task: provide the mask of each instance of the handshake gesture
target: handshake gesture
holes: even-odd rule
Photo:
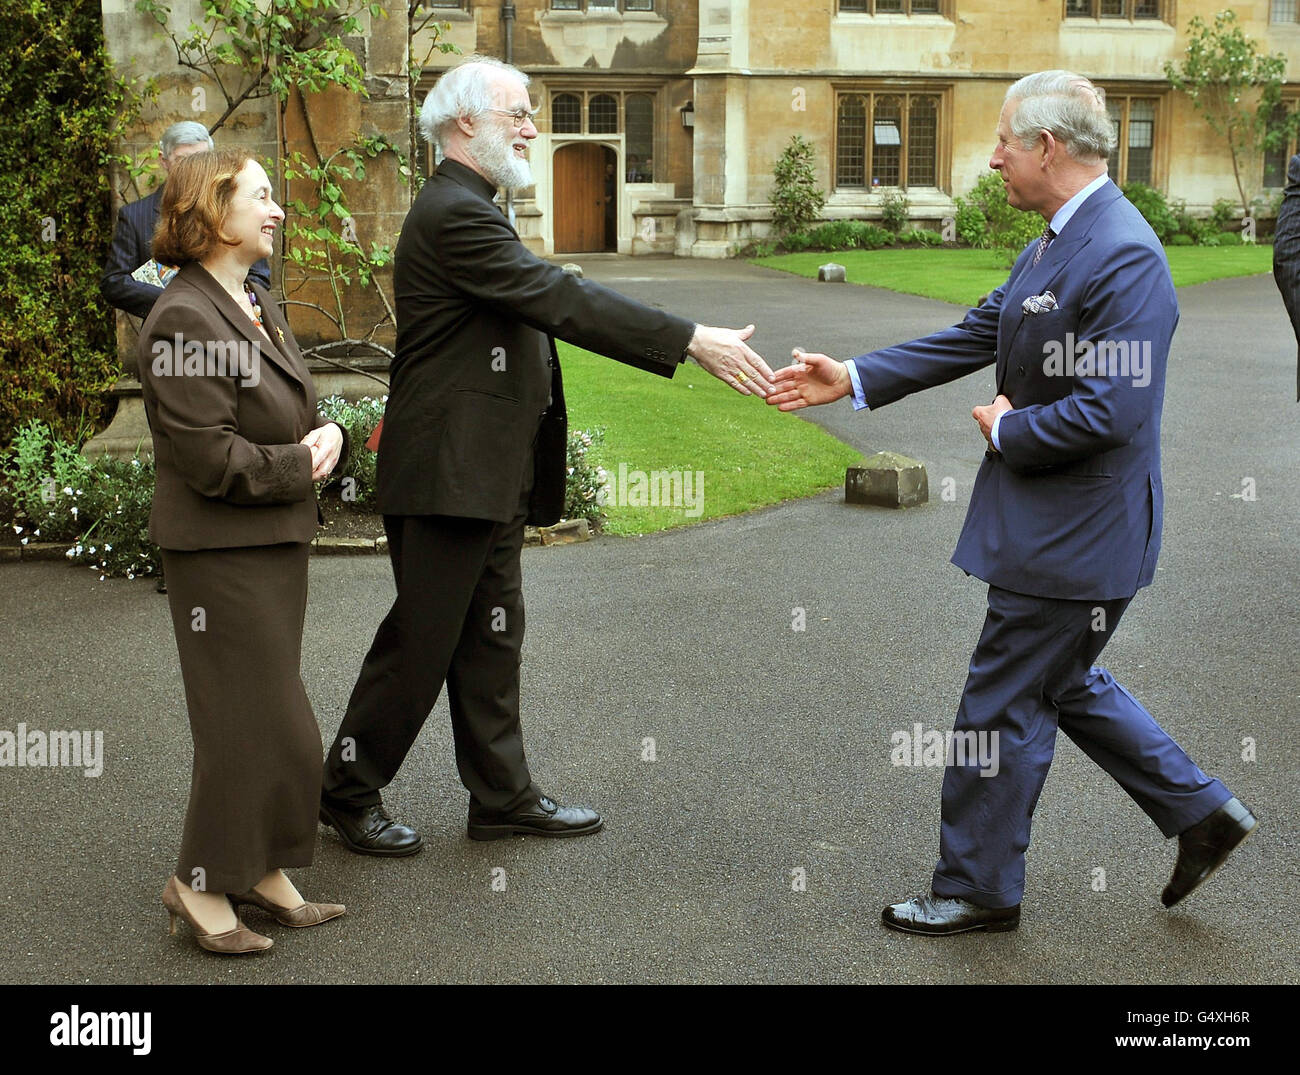
[[[850,376],[844,364],[820,353],[807,353],[796,347],[792,353],[793,364],[774,373],[777,389],[767,397],[767,402],[784,412],[829,403],[851,394],[852,386]]]
[[[797,348],[792,351],[793,364],[777,371],[772,377],[777,388],[765,398],[768,404],[777,406],[781,411],[791,411],[806,407],[830,403],[852,393],[852,382],[846,364],[819,353],[809,353]],[[972,415],[985,439],[993,448],[992,432],[995,421],[1002,414],[1013,409],[1012,401],[1000,394],[991,405],[973,407]]]
[[[824,355],[794,350],[795,364],[774,373],[762,358],[745,343],[753,334],[755,328],[752,324],[738,330],[698,325],[687,350],[700,366],[742,394],[761,396],[784,411],[831,402],[851,393],[850,378],[843,364]]]

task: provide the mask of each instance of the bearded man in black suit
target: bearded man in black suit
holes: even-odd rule
[[[603,823],[594,810],[560,806],[533,783],[524,754],[519,715],[519,664],[524,625],[520,559],[524,525],[556,523],[563,507],[566,469],[566,412],[554,337],[668,378],[687,355],[742,394],[764,396],[772,389],[772,370],[744,343],[754,331],[704,327],[569,274],[529,252],[493,198],[498,189],[519,190],[533,185],[526,145],[537,135],[525,74],[496,60],[474,57],[442,77],[421,108],[421,133],[442,148],[443,161],[421,190],[402,228],[395,256],[397,347],[377,464],[377,498],[388,538],[398,595],[364,662],[324,770],[321,817],[355,853],[396,856],[417,852],[423,840],[413,828],[391,820],[381,800],[446,682],[460,776],[469,792],[468,835],[481,841],[519,834],[559,837],[594,833]]]

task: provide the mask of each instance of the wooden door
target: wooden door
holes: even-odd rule
[[[554,192],[553,201],[556,254],[605,251],[605,173],[606,151],[603,146],[593,143],[575,143],[558,148],[553,159]]]

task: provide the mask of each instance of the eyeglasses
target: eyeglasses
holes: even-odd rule
[[[521,108],[513,110],[508,110],[496,108],[489,108],[488,111],[510,116],[515,127],[520,129],[527,122],[534,122],[540,110],[529,110]]]

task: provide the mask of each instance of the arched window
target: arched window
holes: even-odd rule
[[[555,95],[552,102],[552,132],[559,134],[577,134],[582,132],[582,108],[580,99],[572,94],[565,93]]]
[[[591,97],[588,106],[588,132],[592,134],[601,134],[618,133],[618,104],[616,99],[608,94],[598,94]]]

